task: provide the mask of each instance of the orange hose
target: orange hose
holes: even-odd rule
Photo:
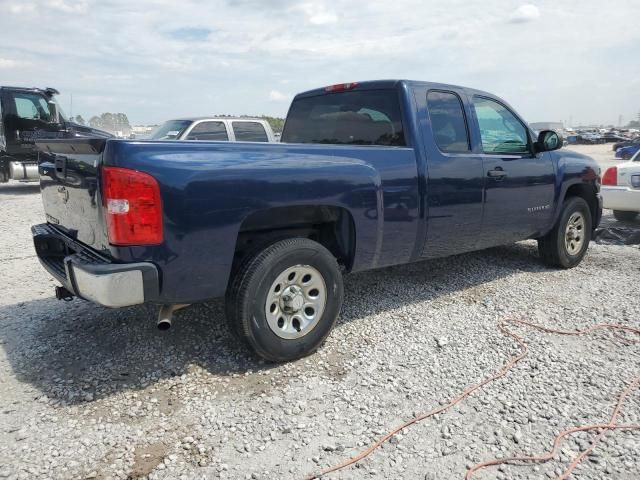
[[[625,340],[621,333],[626,332],[640,334],[640,329],[623,325],[600,323],[584,329],[571,331],[553,329],[522,320],[512,319],[506,319],[499,323],[498,327],[503,334],[510,337],[518,344],[521,349],[519,353],[511,357],[505,365],[494,373],[480,382],[470,386],[446,404],[433,410],[416,416],[392,429],[360,453],[338,464],[306,477],[305,480],[312,480],[317,479],[329,473],[343,469],[362,460],[367,457],[389,439],[407,427],[440,413],[445,412],[459,403],[478,389],[504,376],[520,361],[528,354],[528,347],[522,338],[508,329],[507,324],[521,325],[547,333],[569,336],[581,335],[600,330],[611,330],[617,338]],[[617,425],[617,418],[623,403],[633,390],[640,386],[640,377],[636,377],[620,396],[610,419],[609,423],[582,426],[563,431],[556,438],[551,452],[538,456],[514,457],[492,460],[480,463],[470,468],[465,475],[465,480],[471,479],[474,472],[490,466],[518,461],[531,462],[546,462],[554,457],[563,438],[578,431],[602,430],[594,440],[589,448],[576,457],[559,479],[565,480],[577,466],[593,449],[606,432],[613,430],[633,430],[640,429],[640,425]]]
[[[574,459],[558,480],[565,480],[579,464],[595,447],[605,433],[611,430],[636,430],[640,429],[640,425],[617,425],[615,422],[623,402],[628,396],[640,383],[640,377],[637,377],[624,391],[620,396],[609,423],[605,424],[595,424],[576,427],[563,431],[555,438],[552,450],[546,454],[530,456],[511,457],[487,461],[476,464],[468,470],[465,476],[465,480],[471,479],[474,473],[479,470],[492,466],[508,463],[519,462],[532,462],[537,463],[550,461],[556,454],[563,439],[571,434],[579,432],[599,429],[603,429],[594,440],[589,448],[585,450]]]

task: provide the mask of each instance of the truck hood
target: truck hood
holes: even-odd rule
[[[599,164],[590,156],[570,150],[566,148],[563,148],[552,153],[556,154],[558,159],[558,164],[560,171],[569,172],[574,172],[591,177],[595,174],[600,177],[602,173]]]

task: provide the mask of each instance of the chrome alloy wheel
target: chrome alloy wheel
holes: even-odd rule
[[[272,284],[267,296],[265,307],[265,312],[268,325],[277,336],[286,339],[296,339],[304,336],[314,328],[320,319],[325,309],[327,298],[327,292],[324,279],[318,270],[308,265],[295,265],[281,272]]]
[[[581,251],[585,240],[585,220],[584,215],[580,212],[574,212],[568,220],[565,232],[565,244],[568,254],[575,255]]]

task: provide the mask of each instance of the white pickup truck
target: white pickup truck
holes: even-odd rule
[[[151,134],[150,139],[155,140],[190,140],[213,141],[261,142],[276,142],[275,134],[266,120],[243,117],[199,117],[168,120]]]
[[[605,208],[612,209],[615,219],[622,221],[633,221],[640,213],[640,150],[629,160],[607,169],[602,178],[602,184],[601,191],[603,198]]]

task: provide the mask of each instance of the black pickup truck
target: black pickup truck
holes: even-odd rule
[[[29,181],[35,181],[39,179],[37,164],[38,160],[38,153],[35,144],[35,140],[44,139],[87,137],[100,138],[109,138],[113,136],[106,132],[78,124],[67,120],[54,98],[59,92],[51,87],[45,89],[1,86],[0,91],[0,183],[6,182],[10,180]]]

